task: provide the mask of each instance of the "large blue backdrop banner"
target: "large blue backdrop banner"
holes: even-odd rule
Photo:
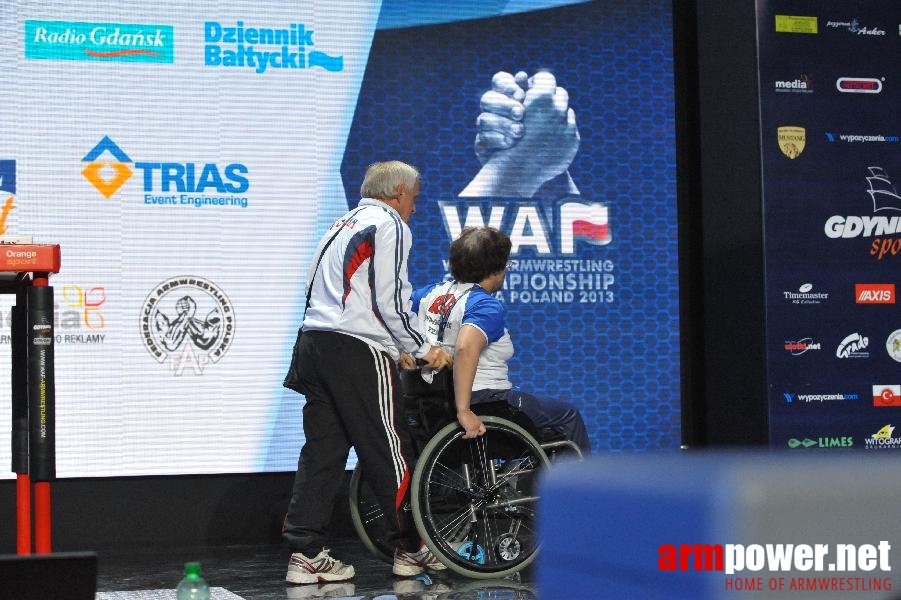
[[[767,354],[771,446],[788,450],[841,449],[889,450],[901,448],[901,437],[893,434],[901,412],[901,322],[895,303],[901,247],[901,171],[899,105],[901,94],[896,56],[901,48],[901,13],[893,0],[856,2],[760,0],[758,4],[758,24],[765,253],[766,260]]]

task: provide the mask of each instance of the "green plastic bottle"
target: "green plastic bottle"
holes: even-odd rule
[[[176,596],[177,600],[210,600],[209,586],[201,574],[201,564],[198,562],[187,562],[184,567],[184,577],[180,582],[176,591]]]

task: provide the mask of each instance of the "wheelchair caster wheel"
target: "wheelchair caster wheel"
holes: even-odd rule
[[[484,549],[479,545],[471,541],[466,541],[457,549],[457,554],[473,562],[483,565],[485,564],[485,556]]]
[[[512,561],[517,560],[521,552],[521,544],[512,534],[505,534],[499,538],[495,546],[496,552],[499,557],[506,561]]]

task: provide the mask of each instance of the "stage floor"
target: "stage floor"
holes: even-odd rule
[[[391,573],[391,566],[373,557],[358,539],[342,538],[331,545],[331,554],[343,562],[354,566],[356,574],[352,582],[315,585],[292,585],[285,582],[289,553],[283,546],[210,546],[191,548],[148,548],[125,551],[98,551],[98,600],[175,600],[175,588],[180,580],[184,562],[201,561],[204,576],[212,588],[214,600],[344,599],[349,600],[473,600],[491,598],[510,600],[537,600],[531,568],[508,578],[497,580],[474,580],[446,571],[422,580],[414,578],[398,578]]]

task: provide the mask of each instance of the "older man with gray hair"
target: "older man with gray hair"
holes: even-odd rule
[[[291,364],[298,383],[292,387],[306,396],[302,422],[306,439],[302,449],[283,536],[292,550],[286,581],[300,584],[347,580],[354,576],[354,568],[333,558],[322,544],[342,482],[349,450],[353,445],[368,481],[389,519],[389,536],[396,544],[393,573],[411,577],[427,569],[437,570],[446,568],[421,543],[408,509],[412,456],[407,432],[396,423],[400,388],[397,367],[401,354],[409,354],[434,368],[448,368],[453,360],[447,352],[427,342],[411,311],[411,286],[408,280],[408,258],[413,242],[408,224],[420,191],[420,174],[415,168],[398,160],[371,164],[362,183],[360,203],[334,223],[319,242],[308,277],[307,306]]]

